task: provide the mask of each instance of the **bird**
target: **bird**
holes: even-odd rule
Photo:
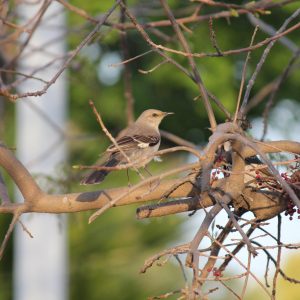
[[[147,109],[137,119],[136,121],[121,131],[115,140],[118,146],[117,148],[115,144],[110,145],[106,150],[104,154],[106,158],[104,163],[98,166],[114,167],[130,163],[136,168],[145,167],[153,158],[153,154],[159,149],[161,138],[159,130],[159,126],[162,120],[167,116],[173,114],[172,112],[165,112],[154,109]],[[86,176],[81,180],[81,184],[84,185],[97,184],[103,181],[110,172],[110,170],[95,170]]]

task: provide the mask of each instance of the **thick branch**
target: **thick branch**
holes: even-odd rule
[[[110,201],[122,194],[126,193],[129,187],[124,187],[105,190],[101,190],[92,192],[65,194],[59,195],[47,195],[41,190],[25,167],[16,158],[10,150],[2,144],[0,146],[0,164],[9,174],[20,190],[25,200],[24,204],[15,204],[13,203],[0,206],[0,213],[14,213],[18,208],[25,212],[41,212],[56,213],[75,212],[101,208]],[[154,191],[149,191],[149,185],[141,186],[130,194],[126,196],[116,204],[116,206],[160,199],[165,197],[165,192],[172,189],[178,182],[178,179],[161,181]],[[241,201],[241,205],[245,206],[249,205],[246,198],[253,199],[254,194],[257,201],[252,201],[252,206],[248,208],[254,212],[257,217],[266,215],[266,211],[270,209],[270,201],[274,201],[274,207],[276,207],[276,200],[279,196],[274,194],[268,195],[263,192],[252,191],[251,188],[247,188],[242,196],[245,202]],[[278,142],[257,143],[258,148],[266,153],[279,152],[290,152],[300,154],[300,143],[287,141],[276,141]],[[189,181],[179,186],[168,196],[171,198],[183,198],[197,196],[198,192]],[[253,156],[256,152],[252,149],[246,146],[240,154],[244,157]],[[176,212],[189,210],[186,204],[184,210],[177,210]],[[280,207],[279,211],[284,209]]]
[[[102,208],[106,204],[122,194],[126,194],[128,187],[124,187],[122,188],[117,188],[105,190],[102,190],[91,192],[64,194],[53,195],[41,194],[36,198],[34,198],[35,201],[29,205],[23,204],[13,204],[0,206],[0,213],[13,213],[16,208],[25,205],[24,212],[57,213],[68,213]],[[167,180],[160,183],[154,191],[149,191],[149,185],[142,186],[128,195],[124,196],[115,206],[119,206],[160,199],[165,196],[165,191],[171,188],[176,182],[176,180]],[[175,198],[179,198],[194,194],[193,187],[190,183],[186,183],[178,188],[177,190],[171,193],[170,197]]]
[[[8,173],[13,179],[16,184],[20,190],[25,200],[26,201],[30,202],[34,199],[40,197],[43,193],[28,171],[23,165],[20,161],[18,161],[14,155],[4,144],[0,143],[0,164]]]

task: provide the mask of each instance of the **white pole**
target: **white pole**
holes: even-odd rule
[[[27,233],[22,230],[21,226],[17,226],[14,242],[14,300],[64,300],[68,298],[67,261],[66,217],[61,215],[39,214],[30,214],[22,216],[22,221],[35,238],[30,238]],[[67,86],[65,77],[61,76],[55,84],[50,87],[46,94],[41,97],[21,99],[17,104],[16,111],[16,136],[17,156],[26,166],[32,174],[39,174],[48,175],[58,178],[57,170],[66,160],[66,146],[61,131],[56,128],[60,127],[64,132],[66,119],[67,97]],[[65,17],[60,7],[54,0],[42,19],[41,23],[34,33],[24,52],[18,61],[20,71],[28,74],[32,70],[46,64],[56,56],[63,56],[66,50],[64,37]],[[20,17],[20,23],[24,24],[28,20],[38,11],[44,1],[39,2],[34,4],[21,4],[18,8],[18,13]],[[42,88],[43,83],[35,80],[29,80],[22,83],[18,88],[20,93],[33,91]],[[38,72],[34,75],[49,80],[59,66],[54,64],[49,68]],[[43,189],[49,188],[45,182],[38,181]],[[17,197],[22,201],[21,195],[17,192]],[[57,188],[54,192],[58,192]]]

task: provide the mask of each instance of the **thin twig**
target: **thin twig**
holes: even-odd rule
[[[173,14],[168,4],[165,0],[160,0],[161,3],[169,18],[173,28],[178,37],[178,39],[186,53],[188,53],[188,60],[191,67],[194,78],[195,81],[199,89],[201,95],[203,99],[207,114],[210,122],[211,130],[215,131],[217,124],[215,118],[209,99],[206,89],[204,86],[202,79],[194,59],[190,54],[191,54],[191,50]]]
[[[30,238],[34,238],[34,237],[27,227],[25,225],[19,218],[18,221],[22,228],[24,232],[26,232]]]
[[[138,70],[140,73],[145,75],[151,73],[156,70],[163,65],[169,62],[167,61],[169,60],[165,59],[163,60],[159,63],[155,65],[155,66],[148,70],[146,70],[138,69]]]
[[[184,267],[181,260],[180,259],[177,254],[174,254],[174,256],[178,263],[180,267],[181,271],[182,274],[185,282],[186,285],[187,283],[187,276],[185,272]]]
[[[196,144],[193,143],[178,136],[174,134],[167,131],[163,130],[160,129],[160,132],[161,136],[176,144],[180,146],[183,146],[196,149],[197,148]]]
[[[211,17],[215,19],[222,18],[228,19],[229,18],[234,17],[232,10],[227,9],[223,11],[206,14],[199,14],[199,7],[193,14],[187,17],[179,18],[177,20],[178,24],[198,23],[205,20],[209,20]],[[280,7],[287,4],[297,2],[294,0],[284,0],[279,2],[272,2],[258,1],[253,7],[249,8],[243,7],[235,9],[235,14],[241,16],[239,15],[247,14],[251,11],[261,13],[266,10],[276,7]],[[160,20],[156,21],[153,21],[142,24],[143,28],[151,28],[168,27],[172,25],[170,20]],[[109,23],[108,21],[106,25],[111,26],[115,28],[122,29],[122,28],[127,29],[132,29],[136,27],[130,23],[121,24]]]
[[[231,252],[233,256],[229,255],[219,268],[220,271],[224,271],[225,270],[227,266],[235,255],[240,251],[245,244],[244,240],[243,240],[234,248],[235,249]],[[257,224],[252,224],[250,228],[248,230],[246,234],[249,239],[250,236],[256,228],[257,226]]]
[[[216,39],[216,34],[213,28],[213,19],[212,16],[209,20],[209,24],[210,38],[212,44],[215,49],[220,56],[224,56],[222,54],[222,52],[219,47]]]
[[[267,257],[267,261],[265,271],[264,277],[265,279],[265,283],[266,287],[268,287],[269,289],[270,286],[268,282],[268,275],[269,269],[270,259],[271,258]]]
[[[116,67],[127,64],[142,57],[154,52],[152,49],[151,50],[145,51],[145,52],[135,56],[119,62],[110,64],[109,66],[114,67]]]
[[[178,63],[173,59],[165,54],[164,52],[160,50],[158,46],[152,41],[147,33],[142,26],[138,23],[136,18],[134,16],[121,1],[120,4],[124,9],[126,13],[127,17],[128,16],[132,23],[139,32],[146,42],[151,46],[152,50],[160,55],[166,59],[167,61],[175,66],[190,78],[193,79],[193,77],[191,73],[186,69]]]
[[[225,115],[227,119],[227,120],[231,120],[231,115],[224,105],[222,103],[216,96],[211,93],[212,92],[207,91],[209,96],[212,100],[217,106]]]
[[[256,27],[258,26],[260,29],[261,30],[271,36],[275,35],[277,30],[270,25],[265,22],[260,18],[255,17],[253,14],[247,14],[247,16],[251,23]],[[286,37],[282,37],[282,38],[278,40],[278,42],[285,46],[295,54],[297,52],[298,48],[297,44],[296,44]]]
[[[245,294],[247,290],[247,286],[248,284],[249,278],[251,267],[251,252],[249,252],[248,255],[248,261],[246,274],[244,283],[242,291],[240,298],[243,299],[244,299]]]
[[[235,227],[242,237],[244,241],[247,246],[249,252],[251,252],[255,257],[258,253],[255,250],[251,244],[251,242],[248,237],[242,229],[235,218],[235,217],[229,208],[227,204],[228,203],[232,200],[231,199],[226,193],[222,198],[222,199],[219,200],[218,197],[214,197],[224,209],[232,221]]]
[[[257,282],[268,296],[271,297],[271,295],[267,289],[264,286],[254,273],[247,269],[247,266],[246,266],[231,252],[225,246],[221,244],[217,241],[215,242],[218,243],[233,259],[248,272],[249,272],[250,276]]]
[[[259,247],[259,248],[263,250],[269,259],[269,260],[273,262],[276,267],[276,259],[269,253],[267,249],[269,247],[262,245],[256,241],[252,241],[252,243],[258,245]],[[295,279],[288,276],[280,269],[279,268],[279,272],[282,277],[286,280],[292,283],[299,284],[300,284],[300,280]],[[299,246],[295,249],[299,249],[300,245],[297,245]],[[278,245],[274,246],[276,247],[280,246]],[[284,245],[280,245],[281,248]],[[258,248],[258,247],[256,248],[257,250]]]
[[[278,247],[277,254],[276,264],[276,268],[275,273],[273,277],[272,294],[275,300],[276,292],[276,287],[278,275],[280,271],[280,263],[281,259],[282,247]],[[277,229],[277,244],[280,245],[281,243],[281,227],[282,223],[281,219],[281,215],[279,214],[277,217],[278,222]]]
[[[115,4],[112,7],[103,17],[97,24],[95,27],[86,37],[76,48],[68,58],[59,70],[45,86],[40,90],[33,92],[28,92],[20,94],[11,94],[5,89],[1,89],[0,87],[0,94],[7,96],[10,100],[14,101],[18,99],[19,98],[23,98],[33,96],[40,96],[44,94],[48,90],[50,86],[54,84],[59,77],[65,70],[69,65],[76,55],[80,52],[83,47],[91,41],[108,18],[113,12],[119,4],[120,4],[121,0],[116,0]],[[51,1],[48,2],[51,3]]]
[[[243,100],[240,110],[239,114],[242,116],[244,115],[244,111],[249,99],[250,93],[257,77],[257,76],[261,69],[271,49],[277,40],[278,39],[275,39],[270,41],[270,42],[264,51],[258,64],[257,65],[255,70],[251,78],[248,83]],[[289,23],[295,19],[300,13],[300,8],[299,7],[288,19],[287,18],[283,24],[273,37],[274,38],[277,34],[277,36],[283,33]],[[300,28],[300,23],[298,23],[298,24]]]
[[[267,122],[270,110],[273,104],[275,96],[279,89],[282,84],[285,80],[289,74],[291,70],[293,65],[295,64],[298,59],[300,55],[300,47],[298,50],[293,56],[290,60],[287,66],[279,78],[277,79],[270,95],[264,111],[263,114],[263,121],[264,125],[263,132],[262,136],[260,140],[264,140],[267,133]]]
[[[276,41],[286,35],[300,28],[300,23],[296,23],[296,24],[285,30],[271,37],[265,39],[250,47],[238,48],[239,49],[226,50],[222,51],[222,55],[225,56],[240,54],[241,53],[255,50],[263,46],[268,44],[273,41]],[[208,53],[204,52],[194,53],[190,53],[183,51],[178,50],[171,48],[166,47],[155,43],[149,38],[147,41],[153,48],[154,49],[158,50],[162,50],[182,56],[187,57],[201,58],[206,57],[218,57],[221,56],[217,53]],[[142,31],[145,32],[143,25],[139,25],[138,31]],[[129,17],[130,12],[126,12],[126,13]]]
[[[17,54],[7,63],[6,62],[5,68],[14,65],[18,59],[21,55],[28,45],[35,31],[36,31],[40,24],[43,17],[51,3],[52,2],[48,0],[44,0],[42,5],[36,15],[36,21],[32,27],[29,34],[24,42],[21,46]]]
[[[213,268],[216,262],[216,259],[221,257],[218,256],[221,248],[220,247],[217,243],[213,240],[210,247],[211,251],[210,252],[209,258],[204,266],[201,271],[201,278],[203,278],[203,281],[200,281],[200,285],[204,284],[208,275]],[[231,219],[229,219],[226,224],[222,231],[221,231],[216,239],[218,240],[220,244],[223,244],[225,239],[227,238],[230,233],[232,228],[233,228],[233,223]],[[225,261],[228,257],[224,257]]]
[[[220,281],[220,283],[234,295],[238,300],[242,300],[240,296],[231,288],[225,284],[225,282]]]
[[[13,217],[8,229],[6,233],[3,241],[0,247],[0,260],[2,259],[4,252],[4,251],[6,247],[10,237],[13,231],[14,227],[18,220],[21,214],[21,212],[15,212],[13,215]]]
[[[240,86],[237,103],[236,107],[236,111],[235,113],[233,122],[236,123],[238,115],[239,108],[243,90],[246,77],[247,65],[250,58],[251,51],[248,51],[247,54],[245,62],[243,68],[242,76]],[[255,29],[252,35],[250,45],[251,46],[253,45],[254,39],[256,35],[258,28],[259,27],[255,27]]]
[[[204,237],[207,233],[210,226],[213,221],[218,213],[222,210],[222,206],[221,205],[217,203],[210,210],[206,215],[199,228],[191,243],[189,254],[187,257],[186,261],[186,265],[191,266],[197,270],[198,270],[198,265],[196,265],[195,260],[197,256],[197,249],[200,243]]]
[[[166,249],[155,255],[151,257],[145,261],[143,266],[140,271],[140,273],[145,273],[149,268],[153,266],[153,264],[157,261],[162,257],[168,255],[174,255],[186,253],[189,249],[190,244],[185,244],[181,245],[178,245],[178,246],[167,249]]]
[[[89,15],[86,11],[71,4],[67,1],[63,0],[55,0],[58,2],[64,6],[64,7],[80,16],[86,19],[95,24],[97,24],[99,21],[100,20]]]
[[[124,87],[125,97],[127,105],[126,109],[127,121],[128,125],[132,124],[134,121],[134,102],[135,102],[132,90],[132,86],[131,81],[132,76],[130,68],[128,64],[124,64]],[[121,30],[121,46],[124,60],[128,60],[130,56],[129,54],[129,50],[127,38],[127,34],[125,30]],[[125,12],[123,7],[120,7],[120,22],[124,24],[126,17]]]

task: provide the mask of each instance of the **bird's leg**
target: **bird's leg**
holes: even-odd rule
[[[156,189],[159,184],[160,184],[160,180],[158,179],[156,183],[155,182],[154,186],[152,186],[152,182],[150,182],[150,192],[151,192]],[[143,167],[147,174],[151,177],[153,176],[150,171],[145,167],[147,166],[145,166]]]
[[[150,171],[145,167],[147,166],[144,166],[144,169],[149,176],[152,177],[152,175]]]
[[[128,183],[128,186],[130,189],[131,185],[129,175],[129,170],[127,167],[126,171]]]

